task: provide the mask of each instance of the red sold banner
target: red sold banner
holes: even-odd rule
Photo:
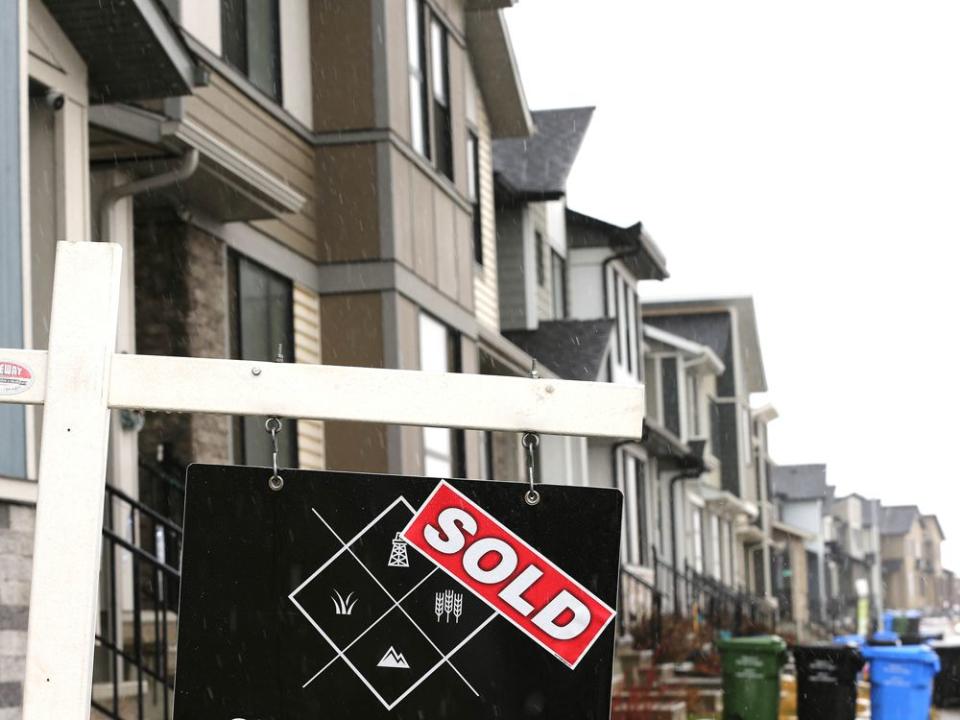
[[[442,480],[402,533],[404,539],[509,621],[571,668],[575,668],[614,616],[614,610],[448,483]]]

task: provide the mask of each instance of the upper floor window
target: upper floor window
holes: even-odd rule
[[[675,357],[665,357],[661,359],[663,402],[663,423],[666,428],[679,437],[681,432],[679,396],[679,373],[678,362]]]
[[[291,359],[294,351],[292,286],[289,280],[241,256],[232,256],[232,270],[231,275],[233,304],[232,355],[242,360],[274,361],[280,348],[287,359]],[[271,437],[265,430],[266,417],[243,417],[238,419],[234,432],[236,461],[248,464],[269,465],[272,459]],[[284,467],[296,467],[296,426],[294,421],[284,421],[284,432],[278,434],[279,444],[278,462]]]
[[[415,150],[426,157],[430,158],[430,143],[428,129],[428,121],[429,117],[426,70],[426,50],[424,28],[424,12],[422,0],[407,0],[408,64],[410,112],[411,118],[411,143]]]
[[[699,407],[700,377],[695,373],[688,373],[687,378],[686,396],[688,420],[687,426],[688,436],[693,438],[697,438],[701,437],[701,423]]]
[[[474,259],[478,264],[482,265],[484,261],[482,238],[482,221],[480,197],[479,152],[479,140],[477,134],[471,130],[467,135],[468,195],[472,205]]]
[[[260,90],[278,102],[281,98],[280,31],[278,0],[221,0],[221,27],[222,51],[224,59],[244,74]]]
[[[566,271],[565,262],[562,256],[555,251],[551,251],[552,307],[554,319],[561,319],[566,317]]]
[[[436,155],[436,168],[449,178],[453,178],[452,130],[450,101],[448,33],[446,27],[434,16],[431,20],[431,68],[433,91],[434,148]]]
[[[545,256],[544,241],[542,233],[536,230],[535,235],[536,273],[538,287],[545,287]]]

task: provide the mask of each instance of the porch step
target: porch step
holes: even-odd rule
[[[657,701],[637,700],[629,694],[618,694],[613,698],[612,713],[612,720],[687,720],[687,705],[681,701]]]

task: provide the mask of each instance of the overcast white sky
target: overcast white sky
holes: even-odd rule
[[[750,294],[755,298],[770,394],[781,416],[771,427],[772,452],[779,463],[827,462],[829,480],[843,494],[855,491],[894,504],[918,504],[923,512],[936,512],[946,533],[945,563],[960,571],[960,517],[957,451],[960,386],[957,381],[960,191],[960,4],[954,0],[811,0],[801,3],[765,0],[523,0],[507,14],[530,107],[598,106],[570,182],[568,202],[572,208],[624,225],[641,219],[666,255],[671,278],[645,295]]]

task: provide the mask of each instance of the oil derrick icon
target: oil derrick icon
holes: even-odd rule
[[[405,568],[409,567],[408,552],[407,544],[398,531],[392,542],[392,547],[388,563],[388,567]]]

